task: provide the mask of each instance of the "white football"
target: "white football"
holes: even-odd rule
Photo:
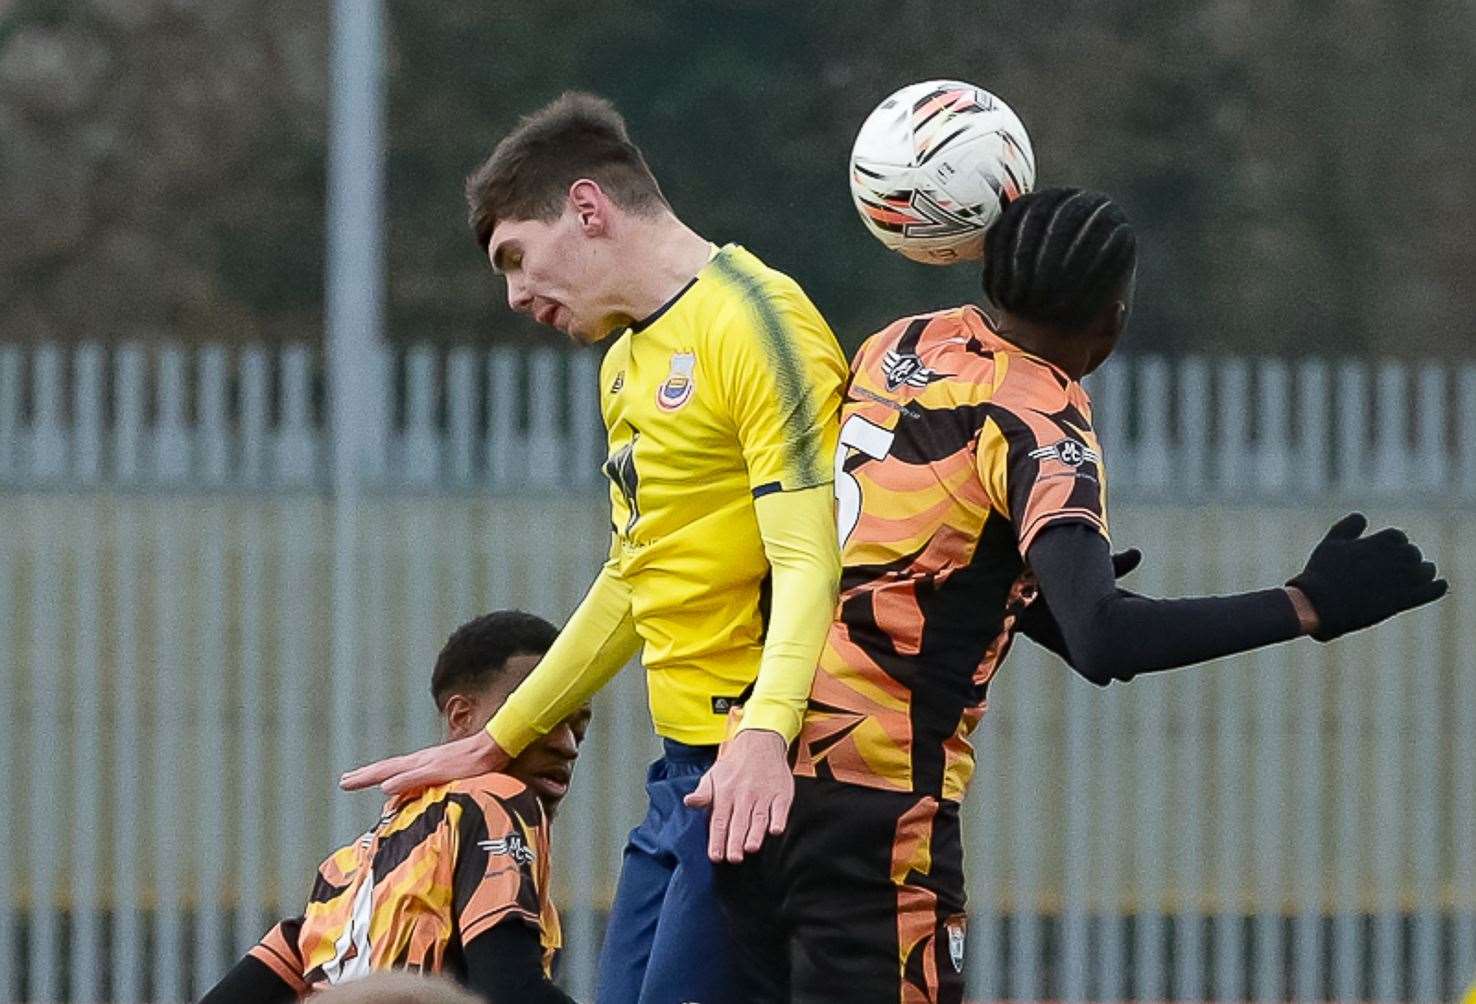
[[[1037,170],[1031,143],[1021,120],[1001,99],[981,88],[961,81],[935,80],[907,85],[886,98],[862,124],[850,157],[850,184],[853,201],[867,229],[887,247],[917,262],[942,265],[982,258],[984,234],[1010,200],[1033,189]]]

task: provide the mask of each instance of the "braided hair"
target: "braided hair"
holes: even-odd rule
[[[1123,211],[1106,196],[1074,187],[1041,189],[1013,200],[987,232],[983,285],[988,298],[996,307],[1030,321],[1077,329],[1088,326],[1113,299],[1120,296],[1136,265],[1136,241],[1133,228]]]

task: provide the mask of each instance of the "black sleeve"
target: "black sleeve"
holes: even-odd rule
[[[495,925],[464,946],[468,987],[491,1004],[576,1004],[573,1000],[547,978],[542,967],[542,947],[536,930],[527,924],[512,920]]]
[[[1042,598],[1032,605],[1030,612],[1037,615],[1028,619],[1023,617],[1017,624],[1019,632],[1037,644],[1051,652],[1070,664],[1071,657],[1054,616],[1048,609]],[[1035,606],[1043,609],[1034,610]]]
[[[294,988],[285,982],[268,966],[254,957],[248,955],[240,960],[202,999],[200,1004],[285,1004],[297,1001],[298,996]]]
[[[1103,687],[1113,679],[1127,680],[1141,673],[1181,667],[1296,638],[1302,633],[1298,616],[1285,590],[1278,588],[1228,596],[1165,600],[1142,597],[1115,587],[1109,544],[1092,526],[1065,523],[1043,529],[1029,549],[1028,560],[1040,586],[1040,602],[1047,602],[1059,627],[1068,663],[1087,679]]]

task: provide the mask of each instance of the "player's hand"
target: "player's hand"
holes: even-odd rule
[[[710,808],[708,856],[712,862],[740,863],[746,854],[756,853],[761,847],[766,835],[783,833],[794,795],[794,780],[787,760],[785,740],[778,732],[761,729],[741,730],[727,745],[718,760],[703,776],[697,788],[683,800],[689,808]]]
[[[388,795],[417,791],[451,781],[505,768],[512,760],[486,730],[479,730],[471,736],[404,755],[387,758],[345,773],[340,779],[340,788],[353,792],[377,785]]]
[[[1057,653],[1065,652],[1067,648],[1059,626],[1044,595],[1038,597],[1023,612],[1016,621],[1016,628],[1032,640]],[[1112,555],[1114,579],[1119,579],[1127,575],[1139,566],[1143,557],[1142,552],[1134,547]]]
[[[1448,581],[1436,578],[1436,566],[1425,558],[1402,530],[1389,527],[1369,536],[1362,536],[1368,522],[1362,514],[1352,513],[1335,524],[1313,552],[1303,572],[1286,584],[1301,590],[1316,612],[1318,625],[1311,635],[1321,642],[1376,624],[1398,613],[1437,600],[1448,591]]]

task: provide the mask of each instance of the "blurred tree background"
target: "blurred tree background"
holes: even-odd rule
[[[1476,325],[1476,5],[1466,0],[1007,0],[950,5],[910,0],[827,2],[458,3],[390,0],[389,331],[395,340],[535,338],[531,324],[513,316],[465,229],[461,182],[518,116],[568,88],[588,88],[616,100],[681,216],[713,241],[740,241],[801,280],[849,347],[895,315],[977,297],[976,269],[920,267],[889,254],[866,235],[849,204],[844,162],[857,126],[880,97],[911,80],[953,76],[981,84],[1007,99],[1030,127],[1043,184],[1077,183],[1113,193],[1138,223],[1143,254],[1131,348],[1175,351],[1468,355]],[[328,3],[289,0],[0,0],[0,339],[318,339],[321,334]]]

